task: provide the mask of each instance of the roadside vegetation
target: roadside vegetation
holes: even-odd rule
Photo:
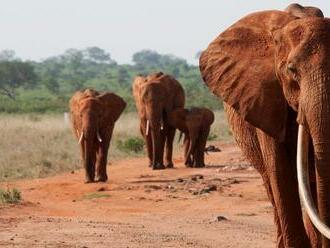
[[[0,182],[23,178],[35,178],[44,177],[56,174],[60,172],[77,170],[81,168],[79,146],[75,138],[72,133],[70,123],[66,123],[63,114],[3,114],[0,114],[0,131],[0,141],[1,145],[0,154]],[[131,157],[138,157],[145,156],[144,143],[139,132],[139,121],[136,113],[132,112],[123,114],[116,124],[108,156],[111,166],[115,166],[115,160]],[[218,140],[225,141],[231,140],[231,136],[224,118],[223,110],[215,113],[216,118],[211,130],[212,140]],[[177,143],[178,137],[176,137],[174,143],[174,152],[182,155],[182,144]]]
[[[135,111],[135,107],[131,91],[132,79],[139,74],[147,74],[158,71],[162,71],[170,74],[177,78],[184,88],[186,93],[186,104],[188,107],[195,106],[202,106],[209,107],[213,109],[220,109],[222,106],[217,99],[213,96],[202,82],[198,66],[189,64],[185,60],[172,55],[162,54],[149,50],[145,50],[135,53],[132,58],[132,64],[119,64],[113,60],[108,52],[98,47],[89,47],[81,50],[75,49],[69,49],[62,54],[47,58],[41,61],[23,61],[15,55],[15,52],[10,50],[4,50],[0,52],[0,112],[13,113],[46,113],[63,112],[68,111],[68,101],[74,92],[81,89],[89,87],[102,91],[112,91],[124,98],[128,104],[125,112]]]
[[[18,189],[14,188],[10,189],[9,188],[5,190],[0,188],[0,203],[5,204],[16,204],[20,202],[21,202],[22,198],[21,193]]]
[[[11,50],[0,51],[0,131],[0,141],[1,145],[0,154],[0,181],[5,181],[22,178],[36,178],[49,176],[64,171],[72,171],[80,168],[80,153],[78,144],[71,131],[70,124],[63,114],[68,111],[68,102],[73,93],[78,90],[89,87],[102,91],[112,91],[123,97],[128,104],[124,114],[120,118],[116,125],[109,152],[109,161],[134,156],[145,156],[144,142],[139,132],[139,123],[131,90],[132,80],[138,74],[147,74],[158,71],[171,74],[177,78],[184,87],[186,95],[186,106],[204,106],[216,110],[216,120],[213,125],[208,141],[232,139],[223,114],[221,103],[209,91],[203,83],[197,66],[188,64],[185,60],[172,55],[162,54],[149,50],[145,50],[135,53],[132,58],[132,64],[125,64],[121,65],[111,58],[109,53],[99,47],[89,47],[85,49],[70,49],[59,55],[47,58],[41,61],[23,61]],[[174,143],[175,152],[181,152],[182,144],[177,144],[177,137]]]

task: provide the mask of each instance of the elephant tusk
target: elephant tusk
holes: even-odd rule
[[[148,136],[149,132],[149,120],[147,120],[146,125],[146,136]]]
[[[100,135],[99,131],[97,131],[97,138],[100,143],[102,142],[102,139]]]
[[[163,122],[161,122],[161,126],[160,129],[163,130],[164,128]]]
[[[84,136],[83,132],[82,132],[79,138],[78,144],[79,143],[80,145],[82,141]],[[78,135],[79,135],[78,129],[77,131]]]
[[[330,240],[330,230],[328,226],[322,222],[319,216],[315,205],[312,196],[309,181],[308,159],[308,155],[309,137],[306,131],[302,125],[299,125],[298,136],[297,159],[297,167],[298,181],[299,193],[302,204],[306,211],[311,221],[319,232],[324,236]]]
[[[179,144],[182,138],[183,132],[181,130],[178,138],[178,142]]]

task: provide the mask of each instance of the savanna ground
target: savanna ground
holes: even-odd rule
[[[134,113],[124,114],[117,123],[110,151],[110,159],[108,169],[109,179],[107,183],[83,184],[83,172],[79,164],[79,151],[77,143],[73,138],[69,124],[65,123],[62,115],[2,115],[0,119],[0,145],[0,189],[17,189],[21,192],[22,200],[19,204],[0,204],[0,247],[252,247],[275,247],[271,205],[267,200],[260,177],[246,162],[232,140],[222,112],[217,112],[208,144],[221,148],[221,152],[210,152],[206,157],[207,167],[202,169],[188,169],[184,167],[181,146],[175,143],[175,168],[162,171],[153,171],[148,167],[143,152],[125,150],[121,144],[129,139],[138,140],[138,121]]]

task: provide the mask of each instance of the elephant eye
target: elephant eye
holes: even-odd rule
[[[288,63],[287,67],[287,71],[290,76],[296,81],[299,81],[298,71],[294,63]]]
[[[288,72],[292,73],[296,73],[297,72],[296,68],[293,63],[288,63],[287,68]]]

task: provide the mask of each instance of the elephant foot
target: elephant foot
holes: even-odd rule
[[[84,182],[86,184],[92,183],[95,181],[89,178],[86,178]]]
[[[204,168],[205,166],[204,162],[203,164],[196,164],[192,167],[197,168]]]
[[[185,166],[188,168],[192,168],[193,166],[193,164],[191,160],[189,160],[185,162]]]
[[[96,182],[106,182],[108,179],[108,177],[106,176],[100,176],[96,178]]]
[[[192,168],[193,167],[192,164],[189,163],[185,163],[185,167],[188,168]]]
[[[167,164],[166,167],[167,168],[171,169],[174,168],[173,162],[171,162]]]
[[[161,170],[165,169],[165,166],[162,164],[158,163],[153,165],[153,170]]]

